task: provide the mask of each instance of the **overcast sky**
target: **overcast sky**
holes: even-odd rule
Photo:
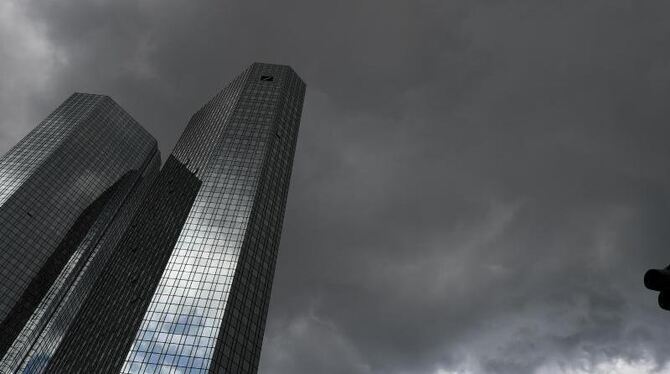
[[[1,0],[0,5],[0,152],[5,152],[74,91],[110,94],[158,139],[165,159],[192,113],[227,82],[254,61],[290,64],[308,85],[261,363],[262,374],[647,373],[670,373],[670,314],[656,307],[656,295],[644,289],[642,279],[645,269],[670,264],[670,3],[666,1],[580,0],[477,1],[469,0],[254,0],[186,1],[164,0]]]

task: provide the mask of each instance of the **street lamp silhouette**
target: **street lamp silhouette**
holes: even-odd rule
[[[659,305],[662,309],[670,311],[670,265],[664,269],[649,269],[644,276],[644,283],[646,288],[655,291],[659,291],[658,302]]]

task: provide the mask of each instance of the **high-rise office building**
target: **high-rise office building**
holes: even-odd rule
[[[154,182],[124,235],[76,316],[76,323],[69,328],[55,352],[34,356],[23,369],[27,372],[72,373],[252,373],[257,370],[296,142],[305,90],[305,84],[290,67],[255,63],[245,70],[192,116],[183,134]]]
[[[128,224],[142,198],[142,194],[160,168],[160,157],[155,139],[115,102],[106,96],[76,93],[72,95],[22,140],[0,159],[0,373],[16,372],[30,355],[31,349],[59,338],[72,322],[77,311]]]

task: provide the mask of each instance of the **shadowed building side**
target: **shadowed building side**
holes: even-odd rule
[[[148,192],[130,226],[105,266],[105,270],[96,282],[76,317],[76,323],[67,331],[53,356],[45,368],[47,373],[101,372],[117,372],[125,354],[167,261],[189,209],[201,183],[183,164],[170,155]]]

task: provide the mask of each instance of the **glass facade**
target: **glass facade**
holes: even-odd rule
[[[144,373],[254,373],[257,369],[269,300],[305,89],[304,83],[289,66],[254,63],[193,115],[184,133],[148,191],[130,224],[78,312],[75,323],[58,340],[62,342],[40,367],[50,373],[101,372]]]
[[[157,173],[160,163],[156,142],[133,118],[107,96],[76,93],[70,97],[0,160],[0,358],[0,372],[15,372],[31,360],[34,351],[41,356],[54,349],[58,340],[53,337],[62,333],[72,322],[82,300],[86,296],[136,209],[148,184]],[[50,347],[40,348],[50,339]]]

